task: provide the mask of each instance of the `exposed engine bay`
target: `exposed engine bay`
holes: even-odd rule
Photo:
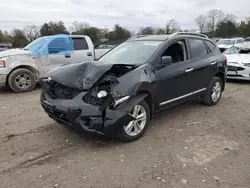
[[[104,65],[104,70],[108,70],[100,77],[99,75],[92,76],[94,75],[87,72],[98,81],[92,85],[89,81],[94,79],[83,75],[80,81],[79,79],[77,83],[73,81],[71,87],[69,87],[69,79],[61,80],[61,83],[57,82],[58,78],[53,79],[53,77],[49,77],[41,79],[40,81],[43,88],[53,99],[72,99],[76,96],[82,91],[87,91],[86,95],[83,96],[83,101],[89,104],[100,107],[100,111],[102,111],[109,106],[113,105],[117,98],[121,97],[119,93],[113,88],[119,83],[118,78],[119,78],[137,67],[134,65],[115,64],[111,66],[109,65],[108,67]],[[85,63],[83,66],[92,69],[94,65],[91,63]],[[103,73],[103,71],[96,71],[95,69],[95,73]],[[74,70],[83,70],[83,67],[79,67],[79,69]],[[66,81],[66,83],[62,82]],[[99,78],[99,80],[96,79]]]
[[[118,78],[119,78],[130,71],[136,68],[136,66],[135,66],[114,65],[108,72],[106,72],[88,92],[83,98],[83,101],[90,104],[97,106],[99,106],[101,111],[108,107],[108,106],[112,106],[117,98],[121,97],[121,95],[113,88],[119,83]]]

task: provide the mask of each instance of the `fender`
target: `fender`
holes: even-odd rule
[[[127,113],[132,111],[133,107],[138,104],[148,96],[150,94],[144,93],[139,93],[141,94],[130,97],[130,99],[129,100],[125,102],[120,105],[119,106],[116,110],[123,111]]]
[[[39,72],[39,67],[38,62],[34,59],[33,58],[31,54],[27,54],[23,55],[19,55],[13,56],[8,57],[6,64],[9,68],[14,69],[17,67],[22,66],[28,66]]]

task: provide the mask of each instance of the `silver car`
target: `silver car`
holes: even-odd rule
[[[35,86],[40,76],[44,76],[47,72],[64,64],[69,64],[83,62],[93,61],[97,59],[110,50],[109,48],[104,49],[100,49],[94,50],[94,47],[90,37],[83,35],[53,35],[55,36],[42,37],[34,41],[22,49],[15,49],[7,50],[0,52],[0,86],[8,85],[13,91],[18,92],[24,92],[32,90]]]
[[[217,45],[222,53],[226,50],[232,46],[234,46],[234,45],[243,43],[246,41],[242,38],[230,38],[226,39],[222,39],[217,42]]]
[[[241,44],[236,44],[236,45],[231,47],[224,52],[224,53],[227,58],[228,65],[227,78],[230,79],[250,80],[250,42],[246,42]]]

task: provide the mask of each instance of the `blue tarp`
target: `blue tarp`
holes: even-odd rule
[[[58,35],[42,37],[37,39],[29,44],[24,48],[32,52],[33,56],[36,57],[48,56],[50,54],[57,55],[72,54],[74,51],[74,44],[72,39],[70,35],[60,34],[58,34]]]

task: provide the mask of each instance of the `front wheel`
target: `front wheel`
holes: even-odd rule
[[[27,92],[33,90],[36,84],[36,78],[34,74],[29,70],[24,68],[14,70],[9,76],[8,79],[8,84],[13,91],[18,93],[21,92]]]
[[[221,97],[222,93],[222,82],[220,78],[216,77],[214,77],[210,85],[207,89],[207,91],[204,97],[203,102],[206,105],[211,106],[216,105],[219,101]]]
[[[118,138],[122,141],[129,142],[134,141],[138,139],[143,135],[147,128],[149,120],[150,120],[150,110],[148,105],[144,100],[135,106],[130,114],[131,115],[135,118],[135,120],[128,123],[128,124],[121,126],[118,136]]]

